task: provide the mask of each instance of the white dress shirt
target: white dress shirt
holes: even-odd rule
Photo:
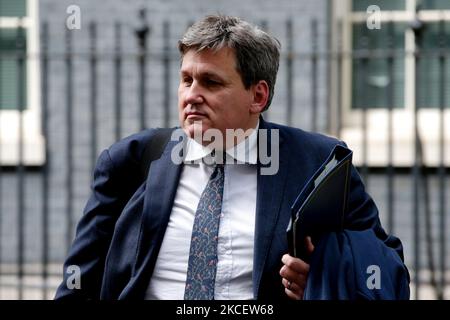
[[[217,252],[218,258],[214,297],[217,300],[234,299],[238,300],[253,299],[253,284],[252,279],[257,186],[257,129],[252,134],[236,146],[226,151],[227,162],[224,168],[225,173],[222,208],[222,213],[219,226],[219,236]],[[211,150],[197,143],[193,139],[189,139],[185,161],[168,224],[153,273],[146,294],[146,299],[183,300],[184,296],[192,231],[196,210],[202,193],[215,167],[204,163],[211,163]]]

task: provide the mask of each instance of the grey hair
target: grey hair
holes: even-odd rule
[[[276,79],[279,66],[280,52],[280,43],[277,39],[251,24],[236,17],[220,15],[210,15],[192,25],[186,32],[178,43],[178,48],[182,57],[187,52],[192,49],[199,51],[207,49],[214,50],[219,50],[225,47],[232,48],[235,53],[237,70],[241,77],[246,90],[261,80],[267,81],[269,89],[269,97],[266,105],[263,111],[267,110],[273,98]]]

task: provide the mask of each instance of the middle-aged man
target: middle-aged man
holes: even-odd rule
[[[162,145],[162,151],[151,163],[148,177],[141,179],[139,172],[149,145],[161,129],[152,129],[133,135],[115,144],[100,155],[94,175],[93,191],[77,229],[77,234],[64,266],[64,278],[55,298],[105,299],[308,299],[409,298],[409,276],[403,261],[402,245],[398,239],[387,235],[381,227],[376,206],[365,190],[356,170],[352,167],[348,207],[344,221],[345,231],[330,234],[313,244],[308,236],[304,244],[310,255],[310,263],[288,255],[286,229],[291,215],[290,208],[303,186],[321,165],[334,147],[342,142],[332,138],[264,121],[261,115],[271,104],[279,64],[280,44],[275,38],[239,18],[215,15],[206,17],[189,28],[180,41],[181,64],[178,94],[179,119],[184,137],[182,162],[175,160],[180,143],[176,138]],[[267,167],[267,152],[270,148],[272,170],[263,172]],[[381,274],[373,274],[367,271],[374,270]],[[257,135],[265,130],[266,135]]]

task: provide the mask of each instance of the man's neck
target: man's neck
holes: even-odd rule
[[[222,132],[222,143],[223,149],[227,150],[233,148],[239,144],[252,134],[259,124],[259,117],[254,117],[256,118],[252,118],[244,128],[237,128],[225,129],[225,132]],[[204,139],[202,145],[207,146],[211,144],[211,140],[207,141]]]

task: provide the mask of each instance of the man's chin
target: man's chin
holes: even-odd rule
[[[188,136],[191,138],[199,137],[203,137],[204,134],[207,129],[208,131],[209,126],[201,125],[203,124],[193,123],[188,123],[190,124],[185,124],[183,129],[187,135]]]

